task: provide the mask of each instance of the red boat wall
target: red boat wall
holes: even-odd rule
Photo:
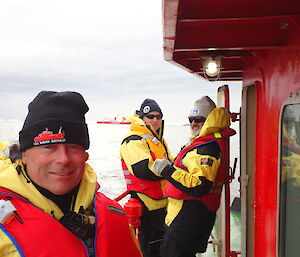
[[[268,256],[272,257],[277,256],[277,243],[278,197],[278,162],[279,150],[280,114],[283,102],[287,100],[292,93],[300,92],[300,32],[299,25],[293,25],[297,27],[291,31],[288,40],[288,45],[283,47],[267,50],[255,51],[253,56],[244,58],[245,68],[243,78],[243,87],[247,87],[251,85],[255,85],[256,91],[256,128],[255,165],[254,200],[253,204],[254,212],[254,228],[255,232],[254,237],[254,252],[255,256]]]

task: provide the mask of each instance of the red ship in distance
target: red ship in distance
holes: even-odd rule
[[[104,120],[98,121],[96,122],[99,124],[131,124],[131,122],[127,121],[125,116],[118,115],[113,118],[105,118]]]
[[[58,133],[57,134],[53,134],[53,132],[51,131],[46,130],[41,133],[36,137],[34,138],[34,142],[39,142],[47,140],[59,139],[63,139],[65,135],[65,134],[61,132],[61,128],[60,128]]]

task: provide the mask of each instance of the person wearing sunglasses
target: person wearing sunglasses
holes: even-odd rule
[[[136,114],[127,118],[131,122],[130,131],[125,137],[121,144],[120,153],[123,171],[128,190],[132,198],[138,199],[143,209],[139,237],[140,244],[142,251],[144,257],[160,257],[159,251],[161,242],[164,234],[164,221],[166,213],[167,199],[163,192],[166,180],[153,171],[153,164],[156,159],[166,159],[168,162],[174,159],[170,154],[166,140],[163,137],[163,114],[160,107],[157,102],[151,99],[145,99]]]
[[[161,247],[161,257],[195,257],[196,253],[202,253],[206,251],[209,237],[213,228],[217,210],[219,206],[222,188],[228,168],[227,157],[228,156],[227,147],[228,138],[234,135],[235,131],[229,128],[230,121],[228,112],[223,107],[216,108],[215,104],[208,96],[204,96],[196,101],[188,117],[189,119],[192,137],[179,153],[176,158],[173,165],[163,159],[157,159],[154,164],[154,168],[155,172],[168,180],[167,184],[165,188],[165,192],[168,197],[168,210],[165,222],[167,227]]]

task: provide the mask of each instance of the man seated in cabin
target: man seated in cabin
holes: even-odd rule
[[[121,144],[120,151],[122,166],[125,179],[127,186],[132,198],[138,199],[142,205],[143,209],[141,220],[141,224],[139,236],[142,251],[144,257],[160,257],[159,251],[161,242],[164,234],[164,221],[166,213],[167,199],[163,192],[166,181],[159,175],[153,172],[153,164],[156,158],[165,158],[170,159],[174,158],[170,155],[166,141],[163,137],[163,115],[160,107],[153,99],[145,99],[136,114],[127,118],[131,122],[130,131],[125,137]]]
[[[169,198],[166,220],[167,228],[161,248],[161,257],[194,257],[196,253],[202,253],[206,251],[208,240],[214,224],[217,210],[219,206],[222,187],[227,170],[226,155],[227,157],[226,143],[228,138],[236,133],[235,131],[229,128],[230,122],[228,112],[223,108],[216,108],[215,104],[208,96],[204,96],[196,101],[193,108],[190,113],[189,119],[192,136],[190,140],[181,150],[172,166],[167,159],[157,159],[154,164],[154,171],[169,181],[168,182],[164,191]]]
[[[0,147],[3,153],[0,160],[0,256],[24,256],[28,257],[47,256],[59,257],[90,256],[115,257],[119,256],[136,257],[141,256],[130,231],[127,218],[120,205],[97,191],[99,187],[95,172],[86,162],[88,158],[89,138],[88,128],[85,122],[85,114],[89,109],[83,97],[77,92],[63,92],[41,91],[28,106],[29,111],[19,135],[19,144],[11,145],[7,142],[1,142]]]

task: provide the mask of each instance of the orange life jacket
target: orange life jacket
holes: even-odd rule
[[[36,207],[23,197],[0,187],[0,199],[9,200],[15,207],[22,223],[15,218],[7,224],[0,224],[0,229],[11,241],[21,256],[31,257],[44,256],[67,257],[72,257],[76,256],[85,257],[89,256],[85,243],[66,228],[58,221],[50,215]],[[119,204],[106,197],[101,192],[96,192],[94,201],[96,217],[95,249],[95,255],[100,257],[114,257],[118,256],[135,257],[142,257],[137,249],[130,233],[126,216],[122,215]]]
[[[217,141],[221,149],[221,163],[216,176],[215,180],[211,189],[208,194],[206,194],[200,197],[193,197],[186,194],[179,190],[168,181],[165,188],[165,192],[167,196],[171,198],[184,200],[191,199],[200,201],[205,204],[208,209],[212,211],[216,211],[219,207],[222,187],[225,182],[229,170],[228,155],[228,138],[236,133],[235,131],[229,128],[225,128],[220,132],[208,135],[203,137],[197,138],[188,146],[181,150],[176,159],[174,163],[174,166],[187,171],[189,170],[182,164],[182,161],[188,152],[200,146],[208,143],[213,141]]]
[[[146,180],[138,178],[130,173],[123,159],[121,159],[122,167],[125,180],[127,187],[128,190],[131,191],[142,193],[147,195],[154,199],[159,200],[164,198],[165,196],[163,192],[162,185],[162,181],[158,180],[159,181],[154,181]],[[153,154],[152,157],[153,159]]]

